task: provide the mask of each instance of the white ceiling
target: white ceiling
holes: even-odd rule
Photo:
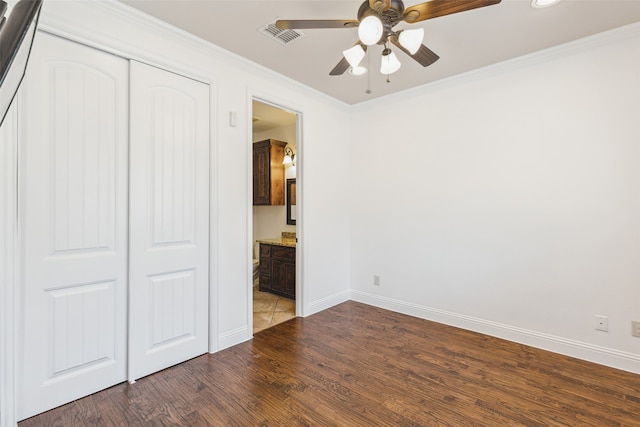
[[[352,46],[357,39],[357,29],[322,29],[302,30],[305,35],[284,46],[257,31],[274,19],[355,19],[361,0],[314,1],[310,0],[270,1],[230,0],[120,0],[125,3],[248,59],[278,72],[348,104],[354,104],[421,85],[625,25],[640,21],[640,0],[562,0],[554,6],[540,9],[532,8],[529,0],[503,0],[499,4],[412,24],[400,23],[396,28],[425,28],[425,44],[441,58],[426,69],[400,51],[396,53],[402,64],[401,70],[391,76],[390,84],[378,71],[381,46],[369,48],[370,73],[358,78],[347,73],[341,76],[329,76],[329,71],[341,60],[342,51]],[[403,2],[407,7],[423,2],[407,0]],[[371,94],[364,92],[370,87]]]

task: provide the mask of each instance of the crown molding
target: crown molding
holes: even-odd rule
[[[388,106],[389,102],[400,102],[409,98],[418,98],[427,95],[433,91],[466,83],[495,77],[496,75],[563,58],[568,56],[609,45],[623,42],[640,37],[640,22],[637,22],[555,46],[466,72],[402,91],[391,94],[351,106],[353,111],[365,111],[372,107]]]
[[[149,15],[116,0],[67,0],[45,2],[39,24],[41,30],[100,49],[125,58],[161,66],[166,69],[204,81],[210,81],[212,74],[219,75],[226,69],[232,76],[241,71],[251,74],[259,73],[280,80],[288,87],[293,87],[308,93],[316,99],[320,98],[339,108],[345,108],[347,104],[283,75]],[[113,23],[119,24],[114,32]]]

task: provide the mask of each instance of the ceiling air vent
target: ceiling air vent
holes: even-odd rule
[[[305,35],[298,31],[289,29],[283,30],[277,28],[275,24],[278,18],[276,18],[258,30],[261,32],[261,33],[283,45],[289,44],[291,42]]]

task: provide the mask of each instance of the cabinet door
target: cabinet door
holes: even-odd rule
[[[260,243],[260,247],[259,251],[260,253],[259,276],[259,291],[271,291],[271,256],[272,246],[264,243]]]
[[[36,38],[19,98],[21,147],[19,188],[23,287],[22,323],[18,359],[18,418],[23,419],[126,380],[127,215],[128,61],[110,54],[39,32]]]
[[[141,63],[132,62],[131,66],[130,231],[130,300],[129,379],[133,380],[202,354],[208,350],[209,227],[209,85]]]
[[[267,144],[254,144],[253,149],[253,205],[271,205],[271,197],[270,174],[271,170],[270,161],[270,146]]]
[[[271,139],[253,143],[253,205],[284,205],[284,165],[283,165],[285,142],[279,141]]]
[[[277,260],[272,260],[272,271],[271,290],[275,293],[291,298],[295,298],[295,265],[285,261]]]
[[[283,163],[285,142],[271,140],[270,155],[270,173],[269,177],[270,193],[270,199],[269,204],[274,205],[285,205],[285,190],[284,167]]]
[[[285,288],[285,284],[286,272],[287,263],[280,260],[272,260],[272,278],[271,289],[273,292],[281,294],[284,293]]]
[[[273,292],[290,298],[295,298],[295,248],[283,247],[274,246],[273,251],[272,267],[271,288]]]
[[[284,292],[285,296],[295,299],[295,295],[296,273],[295,263],[287,263],[286,265],[284,277]]]

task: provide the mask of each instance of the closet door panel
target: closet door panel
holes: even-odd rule
[[[106,53],[39,32],[33,49],[28,70],[19,98],[21,143],[20,202],[22,273],[24,287],[19,384],[18,414],[22,419],[126,380],[127,226],[128,61]]]
[[[129,379],[133,380],[205,353],[208,347],[209,221],[209,85],[140,63],[131,62],[131,111],[130,252],[130,366]]]

